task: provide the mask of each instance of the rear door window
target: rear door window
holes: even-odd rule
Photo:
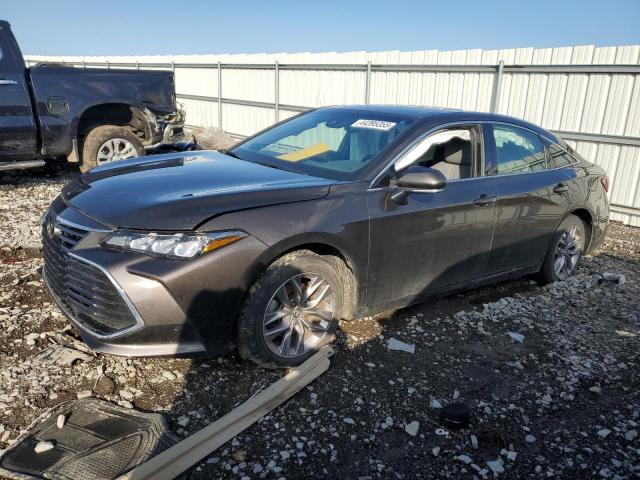
[[[533,132],[513,126],[494,124],[489,126],[487,140],[495,151],[494,161],[487,165],[486,175],[503,175],[541,171],[546,170],[546,159],[544,146],[539,136]]]

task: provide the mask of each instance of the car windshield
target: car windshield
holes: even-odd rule
[[[359,172],[376,159],[379,153],[416,119],[409,116],[378,112],[343,109],[321,109],[307,113],[275,127],[245,142],[233,149],[232,153],[241,159],[318,177],[342,180],[355,180]]]

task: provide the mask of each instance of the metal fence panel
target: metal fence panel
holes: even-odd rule
[[[497,112],[520,117],[562,134],[584,156],[605,168],[611,179],[610,197],[614,219],[640,226],[640,62],[640,45],[614,47],[582,46],[538,49],[528,48],[495,50],[427,51],[348,52],[173,56],[111,57],[49,57],[27,56],[28,62],[47,61],[70,62],[79,67],[133,68],[143,70],[172,69],[175,73],[177,94],[187,113],[187,124],[221,128],[237,137],[246,136],[311,107],[338,104],[371,103],[424,105]]]

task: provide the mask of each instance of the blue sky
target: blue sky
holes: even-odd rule
[[[1,0],[0,18],[10,21],[25,54],[73,55],[181,54],[377,50],[402,50],[534,47],[543,47],[594,44],[600,46],[640,44],[640,0],[425,0],[421,1],[387,0],[316,0],[312,2],[283,0],[221,2],[197,0],[101,0]]]

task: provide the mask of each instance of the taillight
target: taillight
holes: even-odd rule
[[[607,192],[608,194],[609,188],[609,180],[608,176],[602,176],[600,180],[603,187],[606,193]]]

